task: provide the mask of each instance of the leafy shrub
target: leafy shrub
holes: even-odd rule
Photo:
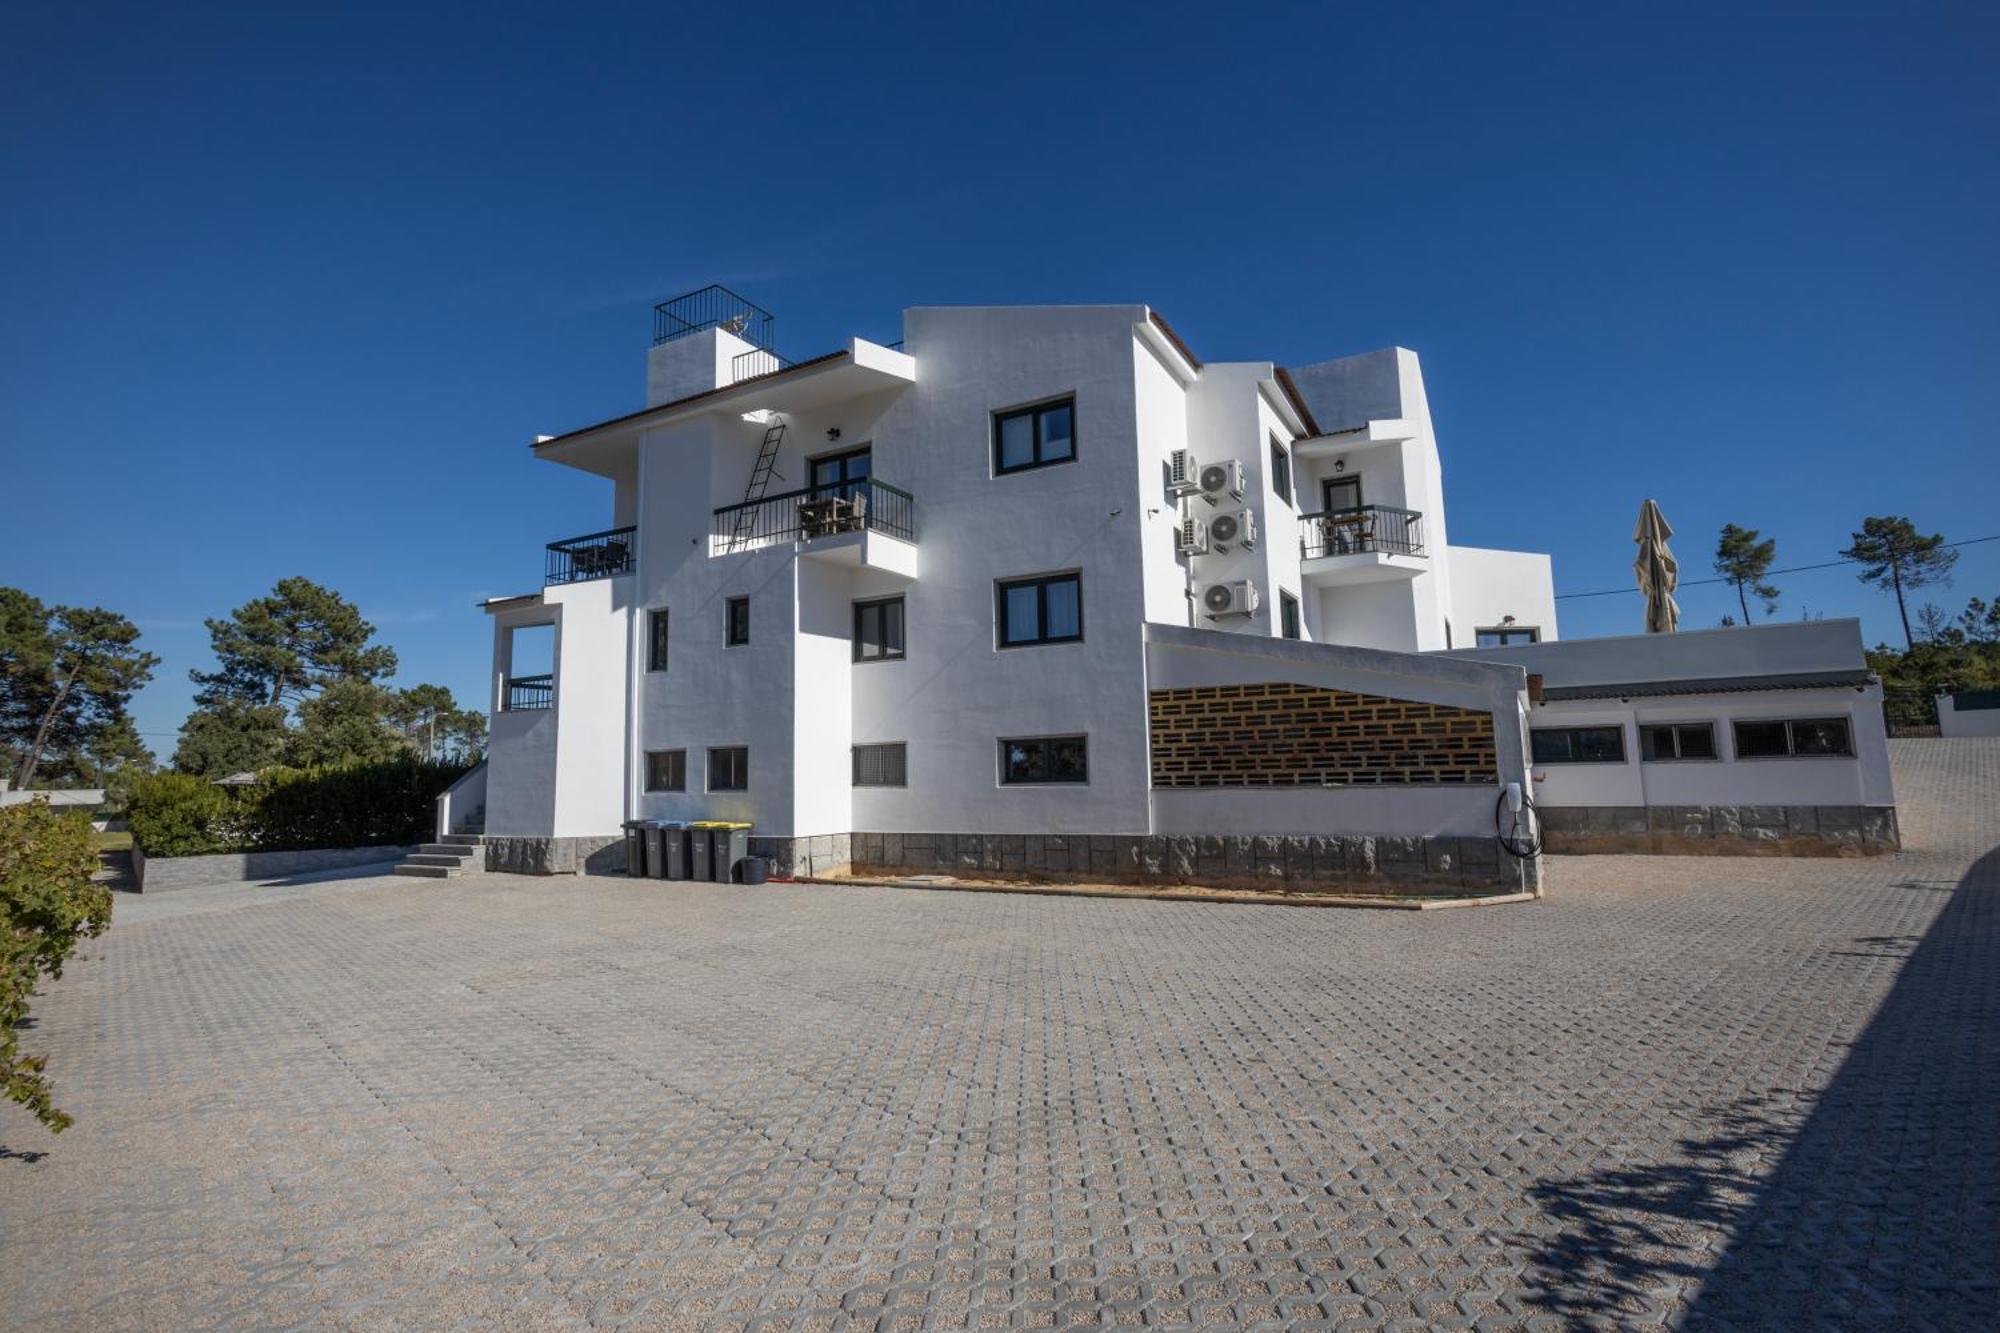
[[[42,977],[60,977],[63,965],[83,939],[104,933],[111,921],[112,903],[110,892],[90,879],[98,864],[87,816],[52,811],[45,800],[0,809],[0,1084],[8,1098],[26,1106],[55,1133],[68,1127],[72,1119],[53,1105],[51,1090],[43,1072],[47,1057],[24,1054],[19,1047],[19,1026],[28,1016],[31,998]]]
[[[224,789],[200,778],[170,773],[135,784],[130,818],[134,839],[147,856],[178,856],[235,851],[284,850],[411,844],[428,840],[434,827],[434,799],[466,771],[465,766],[405,756],[383,761],[350,763],[322,768],[265,770],[255,788]]]
[[[206,779],[183,774],[167,773],[146,776],[133,783],[128,818],[134,842],[149,856],[186,856],[238,850],[241,837],[235,799],[230,791],[215,785]]]

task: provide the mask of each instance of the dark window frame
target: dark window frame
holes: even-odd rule
[[[1641,762],[1715,762],[1722,759],[1715,723],[1709,720],[1696,719],[1682,721],[1642,722],[1638,724],[1639,752]],[[1710,753],[1705,755],[1686,755],[1681,738],[1682,731],[1702,731],[1707,733]],[[1673,753],[1667,754],[1657,753],[1657,744],[1652,745],[1656,753],[1648,755],[1649,733],[1671,732]]]
[[[1625,726],[1621,724],[1586,724],[1530,728],[1530,766],[1574,764],[1625,764],[1629,762]],[[1617,753],[1615,757],[1561,758],[1548,757],[1537,750],[1537,737],[1565,734],[1574,735],[1587,732],[1607,732],[1617,735]],[[1573,753],[1577,747],[1573,740],[1570,746]]]
[[[668,607],[648,609],[648,672],[663,672],[668,670],[670,657],[670,616]]]
[[[747,646],[750,642],[750,599],[748,595],[736,595],[725,598],[725,623],[724,646],[728,648]]]
[[[1365,501],[1361,478],[1358,473],[1343,473],[1320,478],[1322,508],[1321,512],[1328,513],[1363,507]],[[1353,490],[1353,505],[1336,506],[1332,502],[1331,490],[1351,486]]]
[[[704,776],[706,791],[711,793],[728,792],[742,792],[748,790],[748,745],[742,745],[707,747]],[[717,785],[718,755],[731,757],[727,762],[731,781],[729,785]]]
[[[1066,733],[1053,735],[997,738],[998,785],[1005,787],[1032,786],[1089,786],[1088,733]],[[1045,751],[1044,769],[1053,772],[1053,745],[1065,742],[1077,742],[1081,745],[1082,776],[1075,778],[1046,776],[1040,777],[1011,777],[1007,751],[1010,746],[1038,746]]]
[[[686,792],[686,762],[687,752],[685,748],[650,750],[645,752],[644,790],[648,793]],[[656,760],[677,760],[678,777],[664,782],[656,782],[654,765]]]
[[[1847,715],[1818,715],[1811,716],[1772,718],[1737,718],[1731,720],[1731,738],[1735,759],[1746,761],[1804,759],[1853,759],[1857,757],[1854,742],[1852,719]],[[1787,749],[1784,754],[1744,754],[1741,738],[1741,729],[1745,726],[1783,726]],[[1795,727],[1802,724],[1839,724],[1842,749],[1829,751],[1799,751]]]
[[[995,580],[995,641],[998,650],[1082,642],[1085,636],[1084,598],[1080,570]],[[1012,639],[1008,638],[1007,595],[1010,590],[1032,586],[1037,589],[1037,634],[1035,638]],[[1048,586],[1066,582],[1075,582],[1077,632],[1053,638],[1048,633]]]
[[[1276,433],[1269,436],[1270,462],[1273,492],[1289,506],[1296,507],[1294,496],[1295,492],[1291,467],[1291,455]]]
[[[1031,404],[992,413],[992,433],[991,456],[994,477],[998,477],[1076,462],[1079,456],[1077,414],[1075,396],[1071,393]],[[1002,446],[1003,423],[1025,416],[1031,417],[1031,438],[1032,456],[1030,461],[1009,466],[1003,463]],[[1042,416],[1059,408],[1068,408],[1070,420],[1069,453],[1061,457],[1043,458],[1044,438]]]
[[[853,787],[874,789],[879,788],[899,789],[908,787],[907,741],[886,741],[851,745],[851,763],[850,782]],[[879,751],[885,756],[892,751],[896,752],[895,771],[900,775],[899,780],[864,781],[862,771],[862,751]]]
[[[853,614],[851,633],[851,661],[857,663],[874,663],[906,660],[907,654],[908,624],[908,610],[904,593],[895,595],[855,600],[852,604]],[[862,619],[867,610],[883,608],[892,603],[901,606],[902,613],[898,618],[901,640],[893,652],[887,651],[871,655],[863,653]],[[886,641],[886,618],[883,627],[885,632],[878,637]]]
[[[850,499],[873,478],[872,455],[872,441],[812,456],[806,462],[807,485],[815,498],[839,497]],[[817,477],[821,464],[840,463],[840,476],[838,480],[821,482]],[[868,466],[860,476],[849,476],[849,464],[854,458],[869,459]]]
[[[1475,648],[1520,646],[1515,643],[1507,642],[1509,638],[1519,635],[1527,635],[1520,643],[1533,644],[1541,642],[1539,626],[1503,625],[1475,628]],[[1499,642],[1487,643],[1480,641],[1487,636],[1493,636]]]
[[[1279,589],[1281,637],[1290,640],[1300,640],[1302,636],[1302,627],[1300,599],[1285,590]]]

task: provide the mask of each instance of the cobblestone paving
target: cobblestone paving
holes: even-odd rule
[[[607,880],[371,880],[122,899],[114,931],[44,1001],[37,1030],[77,1128],[53,1139],[9,1106],[0,1120],[0,1326],[50,1328],[948,1329],[1119,1324],[1317,1328],[1809,1327],[1990,1329],[2000,1323],[2000,968],[2000,743],[1905,742],[1896,751],[1910,852],[1860,861],[1576,858],[1555,864],[1549,901],[1521,907],[1420,914],[841,888],[672,888]]]

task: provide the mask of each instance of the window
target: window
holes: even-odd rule
[[[1737,758],[1792,757],[1852,757],[1853,751],[1848,719],[1840,717],[1814,719],[1737,721],[1733,724]]]
[[[1322,508],[1326,513],[1361,507],[1363,502],[1359,477],[1350,475],[1326,478],[1322,482]]]
[[[1074,400],[1067,400],[995,415],[995,474],[1004,474],[1075,460]]]
[[[1271,479],[1272,488],[1280,500],[1292,504],[1294,495],[1289,453],[1274,434],[1269,440]]]
[[[725,614],[725,647],[746,646],[750,640],[750,601],[746,595],[727,598]]]
[[[1076,641],[1083,638],[1080,573],[1071,573],[999,582],[997,586],[999,641],[1001,647]]]
[[[1514,646],[1539,642],[1539,628],[1504,625],[1495,627],[1477,629],[1475,646],[1481,648]]]
[[[854,619],[852,659],[857,662],[899,660],[905,657],[905,617],[904,598],[897,597],[854,603]]]
[[[1537,764],[1578,763],[1625,763],[1624,730],[1622,726],[1593,726],[1570,728],[1536,729],[1531,730],[1532,761]]]
[[[748,785],[747,762],[747,747],[712,747],[707,750],[707,788],[710,792],[745,791]]]
[[[648,615],[648,671],[665,671],[668,666],[669,631],[669,613],[666,608],[651,610]]]
[[[852,785],[858,787],[903,787],[907,785],[906,743],[896,742],[852,746]]]
[[[1003,739],[999,742],[1002,785],[1082,784],[1087,782],[1087,739],[1083,736],[1069,736],[1014,739]]]
[[[866,490],[871,468],[871,447],[865,446],[837,454],[816,458],[811,463],[813,497],[817,499],[835,498],[850,499]]]
[[[1641,756],[1644,761],[1711,760],[1718,758],[1713,725],[1707,722],[1642,725],[1639,730]]]
[[[1299,600],[1291,594],[1280,590],[1280,616],[1282,637],[1294,640],[1301,639]]]
[[[645,790],[649,792],[677,792],[686,790],[686,751],[682,749],[661,751],[648,751],[645,756]]]

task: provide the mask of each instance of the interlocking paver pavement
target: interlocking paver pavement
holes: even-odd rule
[[[1532,1329],[1597,1326],[1978,1328],[2000,1327],[2000,959],[2000,743],[1902,742],[1895,747],[1910,851],[1893,859],[1840,861],[1577,858],[1557,863],[1545,904],[1421,914],[814,887],[725,888],[499,877],[201,890],[119,902],[117,925],[42,1003],[33,1045],[47,1050],[76,1129],[52,1139],[11,1106],[0,1118],[0,1325],[48,1328],[945,1329],[1098,1326]]]

